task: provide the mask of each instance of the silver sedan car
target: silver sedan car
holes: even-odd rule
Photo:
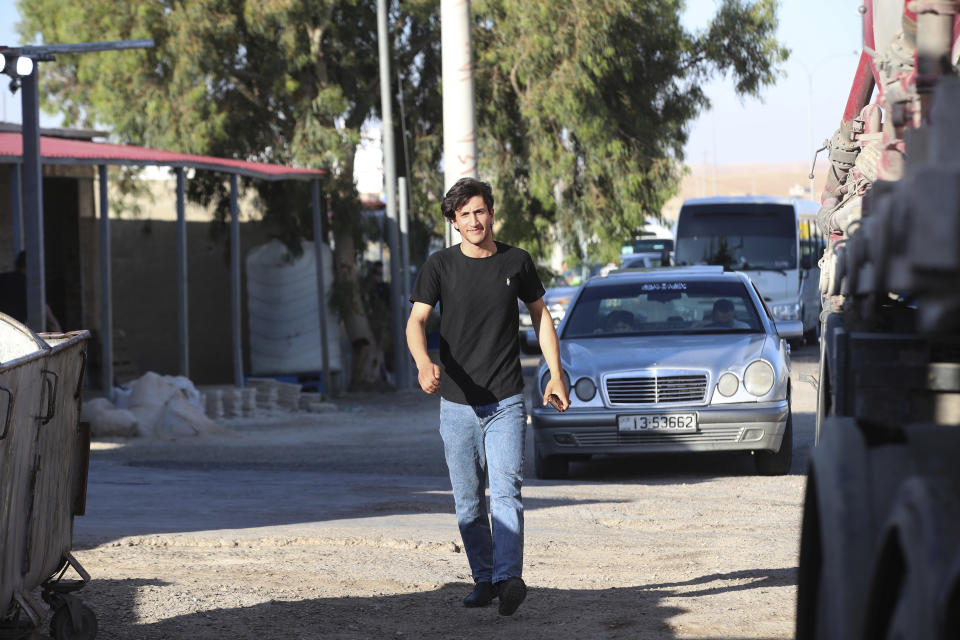
[[[758,474],[788,474],[792,459],[792,432],[789,347],[786,340],[803,334],[800,321],[775,322],[749,277],[739,272],[724,272],[721,267],[680,267],[618,271],[586,281],[571,304],[558,330],[562,364],[571,392],[571,407],[562,415],[540,401],[550,374],[543,363],[538,372],[538,396],[531,413],[537,478],[566,478],[569,461],[586,459],[593,455],[660,452],[753,451]]]

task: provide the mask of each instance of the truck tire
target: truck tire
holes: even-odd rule
[[[862,433],[854,420],[847,418],[830,418],[825,422],[822,443],[812,451],[804,502],[800,546],[796,625],[796,640],[846,640],[860,637],[863,605],[868,579],[866,569],[871,565],[874,533],[868,499],[869,491],[868,449]]]
[[[960,638],[960,552],[956,552],[948,574],[947,588],[941,601],[941,610],[946,613],[939,633],[939,638]]]
[[[944,549],[954,549],[960,536],[960,511],[956,495],[945,490],[942,480],[931,477],[910,477],[903,482],[897,495],[890,516],[884,526],[880,545],[873,570],[864,619],[863,638],[948,638],[937,633],[947,616],[943,595],[949,588],[954,577],[950,572],[950,564],[944,562]]]

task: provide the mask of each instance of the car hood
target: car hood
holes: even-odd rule
[[[702,369],[721,370],[731,366],[744,365],[760,357],[767,335],[762,333],[733,333],[609,338],[590,338],[561,340],[561,355],[565,365],[571,372],[596,375],[618,371],[633,370],[654,367],[668,369]]]

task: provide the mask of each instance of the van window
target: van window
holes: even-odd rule
[[[791,205],[739,203],[736,204],[694,205],[683,206],[679,218],[677,232],[676,265],[694,265],[699,264],[720,265],[728,269],[749,270],[784,270],[797,268],[797,233],[795,213]]]

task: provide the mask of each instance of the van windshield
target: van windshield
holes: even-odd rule
[[[738,204],[692,205],[684,206],[679,215],[675,261],[677,265],[720,265],[727,269],[744,270],[770,270],[783,271],[797,268],[797,229],[792,205],[739,203]]]

